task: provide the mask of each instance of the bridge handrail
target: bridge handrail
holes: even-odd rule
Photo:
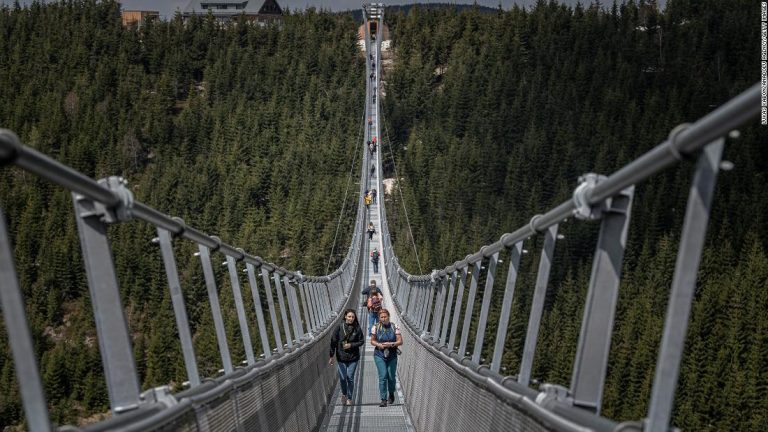
[[[165,400],[169,406],[178,406],[175,397],[189,397],[210,386],[201,382],[176,266],[172,244],[173,238],[184,238],[197,243],[209,297],[224,374],[217,382],[222,385],[240,374],[239,362],[233,363],[230,357],[210,254],[217,251],[225,256],[238,317],[248,370],[263,370],[265,360],[270,365],[289,365],[296,354],[311,346],[314,354],[330,326],[339,319],[339,311],[351,300],[361,251],[365,214],[362,199],[366,169],[365,163],[360,168],[360,190],[355,225],[348,251],[341,265],[328,275],[306,276],[299,271],[288,270],[187,225],[181,218],[172,217],[134,199],[123,177],[110,177],[97,181],[23,144],[14,132],[0,128],[0,165],[13,165],[46,179],[71,191],[94,314],[98,339],[112,412],[123,420],[106,421],[105,426],[126,422],[129,417],[139,418],[156,409],[159,400]],[[173,396],[165,385],[139,395],[140,387],[126,319],[120,296],[106,226],[134,219],[142,220],[156,227],[158,236],[151,241],[160,245],[180,339],[190,389]],[[13,261],[13,250],[4,215],[0,209],[0,275],[3,281],[0,299],[27,421],[31,430],[52,431],[47,405],[25,312],[24,302]],[[254,353],[241,291],[238,262],[244,262],[256,312],[264,360],[258,360]],[[258,286],[258,269],[260,271],[262,290],[266,297],[276,346],[271,350]]]
[[[759,114],[761,89],[759,82],[692,124],[683,124],[673,129],[665,141],[607,177],[591,173],[582,176],[572,198],[541,214],[533,216],[526,225],[454,263],[428,274],[414,275],[403,268],[394,254],[385,210],[382,205],[382,237],[385,246],[382,254],[389,274],[398,276],[389,283],[406,325],[434,355],[474,380],[488,379],[575,423],[600,430],[627,427],[666,430],[669,426],[671,411],[696,277],[715,184],[726,136]],[[599,416],[621,269],[635,185],[677,162],[694,156],[698,158],[683,228],[648,416],[640,422],[631,422],[620,426]],[[602,220],[570,388],[554,384],[542,384],[539,393],[531,389],[531,371],[555,243],[559,222],[574,217],[585,220]],[[520,258],[527,251],[522,248],[523,242],[538,233],[545,236],[519,375],[505,377],[499,374]],[[501,311],[501,317],[490,366],[481,357],[496,269],[501,251],[509,254],[510,263]],[[479,315],[472,310],[482,273],[487,278]],[[478,322],[473,353],[465,352],[471,322]],[[469,286],[462,329],[457,327],[462,311],[462,295]],[[455,344],[460,333],[458,352]]]

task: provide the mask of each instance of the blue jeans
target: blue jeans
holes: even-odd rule
[[[346,396],[348,399],[352,399],[354,387],[354,379],[356,368],[358,364],[358,361],[346,363],[337,361],[337,367],[340,381],[341,389],[342,394]]]
[[[374,312],[370,311],[368,311],[368,326],[367,330],[369,338],[371,335],[371,328],[376,324],[379,322],[378,314]]]
[[[377,369],[379,380],[379,386],[380,400],[384,400],[388,399],[388,394],[390,393],[394,394],[396,390],[397,355],[395,355],[386,360],[382,357],[374,355],[374,361]]]

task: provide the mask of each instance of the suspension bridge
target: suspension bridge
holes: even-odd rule
[[[276,265],[133,199],[122,178],[110,177],[96,181],[22,144],[13,132],[0,129],[0,161],[44,178],[71,191],[112,416],[83,430],[288,431],[443,431],[663,431],[672,429],[671,414],[695,286],[715,186],[726,138],[759,114],[760,88],[757,84],[695,122],[675,127],[664,142],[609,176],[587,173],[579,179],[572,198],[541,214],[534,215],[526,225],[458,261],[424,275],[413,275],[400,266],[393,249],[383,198],[367,207],[360,197],[352,239],[343,263],[329,275],[309,276]],[[647,417],[620,423],[600,415],[624,251],[636,185],[686,158],[697,159],[691,184]],[[175,394],[166,385],[142,392],[106,227],[137,220],[155,227],[169,287],[189,388]],[[534,383],[531,375],[559,225],[569,217],[577,223],[600,223],[577,350],[569,383]],[[359,308],[362,322],[366,322],[365,308],[360,306],[361,290],[373,279],[384,293],[384,304],[402,329],[404,355],[399,358],[396,402],[384,408],[378,406],[377,378],[368,339],[358,370],[353,406],[341,404],[335,369],[327,363],[331,334],[340,323],[342,309]],[[0,299],[29,430],[53,431],[16,269],[7,225],[0,211]],[[193,241],[202,267],[218,344],[222,373],[215,377],[200,377],[172,244]],[[519,371],[507,371],[501,366],[524,243],[536,236],[543,237],[534,291]],[[379,100],[383,4],[364,5],[367,90],[365,102],[367,125],[361,146],[380,134]],[[228,271],[246,359],[233,359],[228,346],[212,261],[223,258]],[[368,189],[383,191],[381,145],[374,152],[362,151],[359,197]],[[493,290],[504,290],[496,334],[486,333]],[[251,335],[242,296],[252,295],[259,335]],[[380,272],[372,270],[369,255],[374,248],[381,252]],[[367,223],[373,223],[376,233],[371,240],[365,234]],[[483,358],[483,346],[493,346],[491,359]],[[508,263],[506,275],[496,274],[503,260]],[[62,430],[82,430],[67,425]]]

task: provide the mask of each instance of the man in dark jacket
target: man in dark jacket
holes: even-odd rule
[[[342,404],[353,405],[354,376],[360,357],[360,348],[364,342],[364,338],[363,333],[358,321],[356,313],[353,309],[347,309],[344,313],[344,320],[335,331],[332,336],[330,347],[330,357],[329,364],[334,364],[334,356],[337,361],[337,365],[342,395]]]

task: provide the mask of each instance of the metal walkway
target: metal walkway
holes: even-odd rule
[[[394,432],[414,430],[405,408],[404,399],[398,375],[395,403],[384,407],[379,407],[378,376],[373,357],[374,348],[370,343],[370,338],[366,336],[363,355],[358,366],[355,382],[354,406],[341,405],[340,386],[337,385],[321,429],[327,431],[376,431],[385,430]],[[377,201],[369,206],[367,222],[372,222],[377,232],[370,241],[366,240],[366,264],[358,270],[366,276],[363,280],[363,286],[368,285],[372,279],[385,295],[385,306],[389,308],[393,315],[393,321],[399,325],[400,321],[392,302],[392,296],[388,289],[383,254],[379,266],[378,272],[374,272],[369,258],[373,249],[383,250],[380,200],[384,198],[379,175],[381,165],[379,159],[381,152],[378,147],[376,152],[370,157],[369,166],[373,165],[378,168],[369,173],[367,189],[376,189],[378,193]],[[372,121],[367,127],[365,135],[367,141],[379,136],[378,98],[374,101],[369,80],[368,100],[366,104],[367,118]],[[372,47],[368,40],[366,56],[371,55],[373,63],[379,63],[378,43]],[[362,326],[366,327],[368,320],[368,310],[361,304],[358,308],[358,316]],[[373,82],[376,88],[380,77],[375,69],[376,78]],[[371,73],[371,57],[368,57],[368,73]]]

